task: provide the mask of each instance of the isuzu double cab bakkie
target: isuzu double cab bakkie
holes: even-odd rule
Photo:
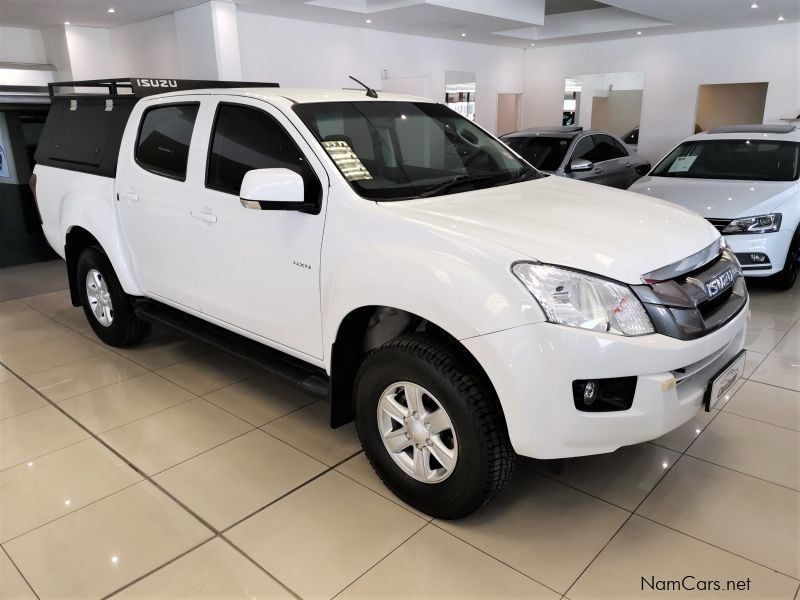
[[[716,228],[685,208],[631,193],[541,174],[485,130],[439,103],[420,98],[359,91],[218,87],[179,82],[170,93],[140,97],[119,92],[120,82],[108,82],[109,92],[82,95],[56,93],[38,152],[34,186],[47,240],[66,260],[73,303],[82,306],[95,333],[108,344],[125,347],[144,338],[152,321],[166,322],[249,355],[277,361],[277,370],[322,381],[329,396],[333,427],[355,420],[361,443],[376,472],[398,497],[430,515],[452,519],[469,514],[495,496],[511,477],[518,455],[548,459],[605,453],[664,435],[712,404],[742,375],[748,296],[740,266]]]

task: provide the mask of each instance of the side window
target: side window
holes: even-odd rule
[[[185,181],[190,142],[199,105],[193,104],[157,106],[147,110],[142,117],[135,153],[136,162],[145,169],[159,175]]]
[[[618,150],[620,152],[620,156],[629,156],[630,154],[627,148],[624,144],[615,138],[611,138],[615,146]]]
[[[627,153],[623,153],[622,149],[616,145],[613,139],[607,135],[595,135],[595,147],[591,160],[596,163],[627,156]]]
[[[578,141],[574,149],[570,160],[581,159],[593,160],[592,157],[594,150],[593,136],[585,136]]]
[[[305,202],[318,202],[321,192],[321,185],[316,175],[298,147],[281,125],[272,117],[263,111],[242,105],[220,104],[215,121],[207,166],[206,183],[207,187],[239,196],[242,181],[247,171],[265,168],[287,168],[300,174],[304,180]]]

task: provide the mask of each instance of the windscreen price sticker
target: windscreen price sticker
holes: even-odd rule
[[[653,576],[645,577],[641,577],[641,590],[644,592],[655,591],[653,592],[668,591],[697,591],[701,592],[705,591],[716,592],[750,592],[752,582],[750,578],[734,580],[726,580],[706,579],[692,575],[687,575],[677,579],[660,579]]]
[[[683,156],[675,159],[673,163],[670,167],[668,171],[671,173],[678,172],[685,172],[689,170],[694,162],[698,156]]]

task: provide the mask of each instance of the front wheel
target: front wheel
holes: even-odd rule
[[[96,335],[106,344],[117,347],[132,346],[140,341],[149,333],[150,324],[137,318],[129,297],[124,291],[107,256],[98,247],[89,247],[82,252],[78,259],[76,279],[83,308],[87,319]]]
[[[792,288],[797,278],[800,267],[800,234],[795,234],[788,251],[786,261],[783,270],[769,278],[772,284],[778,289],[787,290]]]
[[[377,474],[398,497],[418,509],[432,516],[448,519],[466,516],[487,503],[503,488],[512,475],[517,458],[510,444],[504,420],[492,389],[468,367],[466,359],[443,343],[417,335],[406,335],[391,341],[370,353],[360,367],[355,386],[355,410],[358,433],[366,454]]]

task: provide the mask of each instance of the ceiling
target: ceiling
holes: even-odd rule
[[[370,0],[235,0],[240,11],[441,38],[523,48],[631,37],[775,24],[782,15],[785,23],[800,22],[800,0],[756,0],[759,8],[750,8],[753,0]],[[73,26],[114,27],[168,14],[179,9],[201,4],[203,0],[0,0],[0,24],[39,27],[57,26],[69,21]]]

